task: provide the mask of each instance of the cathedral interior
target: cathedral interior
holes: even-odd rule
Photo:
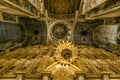
[[[120,0],[1,0],[0,3],[0,80],[120,80]]]

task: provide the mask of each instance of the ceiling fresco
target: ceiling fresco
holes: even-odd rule
[[[75,14],[76,10],[78,10],[80,5],[80,0],[47,0],[43,1],[45,2],[45,7],[48,11],[48,14],[52,15],[50,14],[57,14],[50,17],[56,16],[54,17],[59,18],[60,15],[61,17],[61,14],[64,15],[63,17],[67,16],[70,17],[75,17],[75,15],[72,16],[69,14]],[[69,16],[69,15],[70,15],[70,16]]]

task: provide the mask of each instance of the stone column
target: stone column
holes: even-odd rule
[[[79,13],[78,9],[75,13],[75,17],[77,20]]]
[[[45,72],[43,73],[42,74],[42,80],[51,80],[50,74],[52,73],[48,72]]]
[[[76,72],[76,79],[74,80],[85,80],[85,73],[83,72]]]
[[[26,80],[24,79],[25,77],[25,73],[23,72],[16,72],[16,80]]]
[[[102,80],[110,80],[110,72],[101,72]]]
[[[46,8],[45,13],[47,19],[48,17],[48,10]]]
[[[42,1],[40,4],[40,8],[41,14],[44,14],[44,3]]]

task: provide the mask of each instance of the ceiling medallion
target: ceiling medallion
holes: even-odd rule
[[[68,33],[68,29],[66,25],[64,24],[59,23],[55,25],[54,26],[52,30],[52,33],[55,38],[60,39],[65,38],[66,37]]]
[[[67,62],[71,62],[71,63],[75,61],[78,57],[77,58],[78,51],[76,46],[73,46],[75,45],[71,42],[70,41],[66,41],[62,40],[63,41],[58,41],[57,47],[55,48],[55,52],[54,59],[59,62],[61,63],[62,61],[62,63]]]
[[[60,39],[70,40],[71,36],[71,29],[69,25],[67,23],[63,22],[58,22],[54,24],[53,24],[50,29],[50,35],[51,39],[59,40],[57,39],[61,40]]]

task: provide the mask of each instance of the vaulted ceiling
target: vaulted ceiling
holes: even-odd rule
[[[80,0],[44,0],[45,3],[45,7],[48,11],[49,17],[59,18],[63,18],[61,17],[66,18],[70,18],[68,17],[72,18],[70,17],[75,17],[75,13],[77,9],[78,11],[80,4]],[[54,16],[52,16],[53,13]]]

